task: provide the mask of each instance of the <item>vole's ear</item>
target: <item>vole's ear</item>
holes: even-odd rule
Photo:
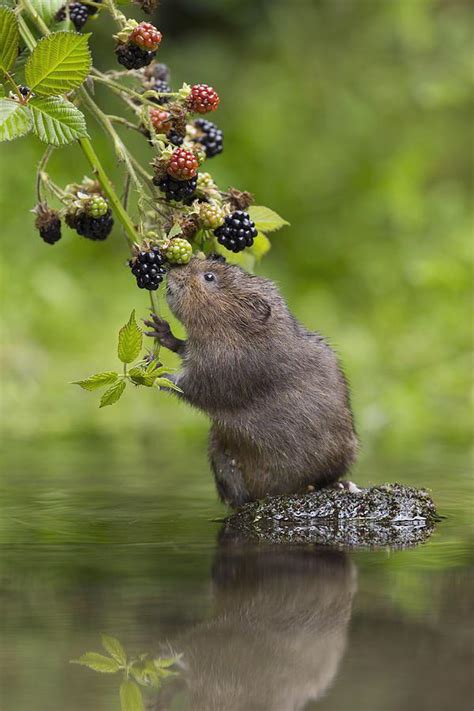
[[[267,322],[271,315],[271,306],[262,296],[258,295],[251,295],[249,298],[249,304],[253,311],[255,316],[259,323],[263,324]]]

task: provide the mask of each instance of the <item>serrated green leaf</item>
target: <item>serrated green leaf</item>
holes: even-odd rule
[[[267,207],[263,206],[251,206],[248,210],[250,217],[255,223],[257,229],[265,233],[275,231],[286,225],[290,224],[274,211]]]
[[[126,385],[125,380],[121,380],[117,382],[102,395],[99,406],[100,408],[114,404],[120,399],[125,389]]]
[[[26,107],[13,100],[7,99],[0,99],[0,141],[9,141],[24,135],[31,130],[32,122],[31,114]]]
[[[135,309],[131,314],[129,321],[119,332],[118,353],[119,359],[124,363],[130,363],[134,361],[140,353],[142,346],[142,333],[135,320]]]
[[[79,381],[76,381],[72,384],[77,384],[82,388],[86,390],[92,391],[101,387],[112,384],[116,381],[118,377],[117,372],[109,371],[95,374],[83,380]]]
[[[0,70],[5,73],[10,71],[14,64],[18,54],[19,42],[19,33],[17,20],[14,12],[9,8],[4,6],[0,6]]]
[[[138,366],[130,369],[128,372],[129,376],[135,384],[150,387],[152,386],[157,375],[152,373],[147,373],[147,370],[142,367]]]
[[[59,96],[33,98],[28,104],[31,110],[33,119],[33,132],[44,142],[56,146],[66,145],[80,138],[87,137],[87,130],[85,118],[81,111],[70,102]]]
[[[104,649],[121,665],[126,665],[127,661],[127,657],[124,649],[120,642],[116,638],[103,634],[102,634],[101,638]]]
[[[71,662],[77,664],[85,666],[95,671],[105,673],[114,673],[120,670],[120,666],[116,660],[98,653],[90,652],[83,655],[78,659]]]
[[[59,9],[65,5],[64,0],[30,0],[31,4],[41,17],[48,26],[52,23]]]
[[[121,683],[120,689],[121,711],[144,711],[143,699],[139,687],[132,681],[127,680]]]
[[[165,657],[160,657],[153,659],[153,663],[156,669],[166,669],[177,663],[181,659],[183,655],[179,654],[172,657],[163,658]]]
[[[271,245],[270,241],[266,235],[262,232],[258,232],[257,236],[254,239],[254,243],[250,248],[250,252],[254,255],[257,260],[261,259],[270,249]]]
[[[165,377],[157,377],[154,382],[154,384],[160,387],[168,388],[181,393],[183,392],[181,388],[178,386],[172,381]]]
[[[90,69],[91,59],[88,43],[89,34],[82,35],[72,32],[55,32],[40,40],[28,61],[25,68],[26,84],[37,94],[48,96],[64,93],[80,86],[84,81]]]

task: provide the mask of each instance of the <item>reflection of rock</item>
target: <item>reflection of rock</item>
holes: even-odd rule
[[[433,531],[435,523],[438,519],[433,501],[426,490],[394,484],[364,489],[356,493],[345,490],[326,488],[310,494],[273,497],[246,505],[226,520],[227,532],[238,532],[250,539],[279,543],[284,542],[310,542],[322,544],[341,544],[347,546],[383,546],[402,547],[416,544],[427,540]]]
[[[345,648],[347,630],[356,583],[355,568],[344,553],[326,549],[253,546],[229,543],[219,547],[213,569],[216,609],[212,618],[194,629],[173,644],[183,653],[185,665],[180,678],[181,691],[173,690],[186,698],[178,707],[189,711],[300,711],[309,700],[318,698],[326,691],[333,680]],[[157,709],[169,709],[171,690],[165,688]]]

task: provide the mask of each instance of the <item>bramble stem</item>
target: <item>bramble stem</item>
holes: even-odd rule
[[[160,106],[148,99],[141,94],[128,87],[122,85],[107,77],[96,69],[92,67],[91,74],[92,80],[106,85],[110,90],[119,95],[124,93],[134,98],[141,103],[149,105],[156,109]],[[178,94],[169,94],[154,92],[157,97],[164,97],[175,96]]]
[[[140,241],[134,226],[129,216],[116,193],[112,184],[108,176],[102,166],[93,148],[92,144],[88,138],[81,138],[79,143],[95,175],[99,181],[103,190],[113,207],[117,215],[125,230],[125,235],[130,248],[132,249],[134,243]]]
[[[29,0],[21,0],[21,3],[28,13],[40,32],[45,35],[49,35],[50,31],[48,27],[42,18],[34,7]]]
[[[37,168],[36,179],[36,191],[38,202],[42,202],[41,187],[43,181],[42,174],[45,169],[51,155],[54,149],[54,146],[48,146],[39,163]]]
[[[37,43],[28,26],[22,15],[19,12],[17,15],[17,19],[21,36],[29,50],[32,51]]]

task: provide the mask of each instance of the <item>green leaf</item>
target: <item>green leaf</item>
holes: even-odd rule
[[[10,9],[0,5],[0,70],[5,73],[10,71],[14,64],[18,54],[19,42],[19,33],[17,21],[15,13]]]
[[[183,655],[182,654],[178,654],[175,656],[167,658],[160,657],[153,659],[153,663],[156,669],[165,669],[170,667],[177,663],[181,659]]]
[[[159,377],[155,379],[155,385],[169,389],[171,389],[181,393],[183,392],[181,388],[180,388],[172,381],[165,377]]]
[[[118,354],[119,359],[124,363],[131,363],[137,358],[140,353],[142,346],[142,333],[135,320],[135,310],[133,310],[127,324],[119,331]]]
[[[26,84],[37,94],[48,96],[67,92],[81,85],[89,73],[91,62],[91,58],[88,43],[89,34],[82,35],[72,32],[55,32],[40,40],[27,63],[25,69]]]
[[[121,685],[120,689],[121,711],[144,711],[143,699],[139,687],[132,681],[124,681]]]
[[[275,231],[286,225],[290,224],[274,211],[264,206],[251,206],[248,210],[250,216],[259,231],[268,232]]]
[[[125,380],[121,380],[117,382],[103,394],[100,403],[100,408],[114,404],[120,399],[126,386]]]
[[[126,665],[127,661],[127,657],[124,649],[120,642],[116,638],[103,634],[102,634],[101,638],[104,649],[121,665]]]
[[[65,145],[88,135],[84,116],[81,111],[70,102],[59,96],[33,98],[29,103],[33,119],[33,132],[44,142],[56,146]]]
[[[104,386],[114,383],[118,377],[118,373],[111,371],[107,371],[109,372],[104,372],[93,375],[83,380],[79,381],[76,381],[72,384],[77,384],[82,388],[86,390],[92,391]]]
[[[114,673],[120,670],[120,666],[116,660],[98,653],[90,652],[83,655],[78,660],[72,660],[72,663],[83,665],[95,671],[105,673]]]
[[[142,367],[138,366],[130,369],[128,372],[129,376],[136,385],[142,385],[150,387],[153,385],[154,381],[157,376],[157,373],[147,373],[147,370]]]
[[[31,4],[41,17],[48,26],[52,23],[59,9],[65,4],[63,0],[30,0]]]
[[[28,109],[17,102],[9,99],[0,99],[0,141],[9,141],[22,136],[30,131],[32,123],[31,115]]]
[[[249,251],[254,255],[257,260],[261,259],[271,248],[271,244],[268,238],[263,232],[259,232],[255,238],[254,242]]]

